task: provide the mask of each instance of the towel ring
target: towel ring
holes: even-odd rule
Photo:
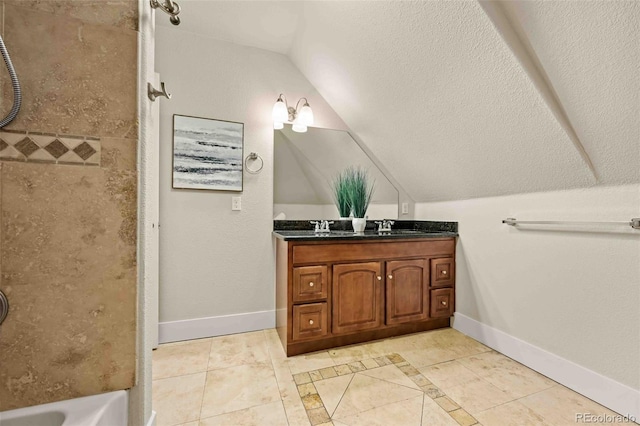
[[[264,165],[264,161],[263,160],[257,153],[253,152],[251,152],[245,159],[244,165],[247,172],[251,174],[258,174],[262,169]],[[260,166],[256,169],[252,169],[248,166],[248,162],[249,160],[254,161],[259,160],[260,162]]]

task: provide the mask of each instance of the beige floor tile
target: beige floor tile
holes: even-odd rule
[[[393,383],[415,389],[420,390],[419,386],[416,384],[408,377],[397,367],[394,365],[390,365],[381,367],[371,370],[363,371],[361,374],[378,379]]]
[[[195,421],[193,422],[185,423],[178,426],[199,426],[199,421]]]
[[[460,426],[469,426],[476,425],[478,422],[476,418],[472,416],[472,415],[462,408],[460,408],[449,413],[450,416],[453,417]]]
[[[576,414],[581,413],[616,415],[614,412],[575,392],[559,384],[554,387],[518,400],[522,404],[531,410],[542,416],[548,422],[559,425],[572,424],[576,424]]]
[[[434,335],[434,339],[440,347],[446,348],[450,350],[455,354],[456,358],[464,357],[485,352],[492,350],[491,349],[477,341],[461,333],[454,329],[447,329],[438,330]]]
[[[547,422],[541,415],[517,401],[512,401],[475,414],[477,420],[485,426],[503,426],[505,423],[516,424],[524,426],[532,426],[551,425],[551,423]]]
[[[263,426],[267,425],[272,426],[287,426],[288,424],[284,409],[281,401],[277,401],[272,403],[253,407],[205,419],[201,419],[200,426]]]
[[[296,374],[302,372],[307,372],[313,370],[317,370],[334,366],[335,364],[328,352],[324,351],[316,353],[300,355],[288,358],[287,361],[292,374]]]
[[[378,368],[379,366],[375,359],[371,358],[369,359],[365,359],[361,361],[363,365],[364,365],[366,369],[371,369]]]
[[[343,395],[354,376],[354,374],[350,374],[314,382],[316,389],[322,400],[326,409],[330,416],[333,415],[334,412]]]
[[[366,376],[361,373],[356,373],[334,413],[335,419],[341,419],[347,417],[381,406],[423,395],[423,393],[414,389]]]
[[[325,424],[331,421],[331,420],[325,408],[323,407],[314,409],[308,411],[309,418],[312,425],[317,426],[321,424]]]
[[[331,357],[336,365],[345,364],[386,355],[388,352],[386,345],[383,344],[368,343],[364,344],[355,345],[328,350]]]
[[[201,341],[197,340],[187,344],[169,346],[165,345],[161,345],[152,353],[153,359],[152,370],[153,380],[200,372],[205,372],[207,368],[211,346],[211,339],[206,339]]]
[[[153,381],[152,386],[153,409],[157,412],[157,426],[164,426],[175,425],[199,420],[203,392],[204,392],[206,372],[163,379]]]
[[[456,386],[443,388],[442,389],[449,397],[472,415],[479,412],[510,401],[513,399],[505,392],[499,389],[482,379],[478,378]]]
[[[446,396],[442,396],[442,397],[435,398],[434,401],[435,402],[444,410],[448,412],[456,410],[456,409],[460,408],[458,404],[457,403]]]
[[[422,425],[427,426],[459,426],[457,422],[442,408],[432,399],[425,395],[422,413]]]
[[[268,350],[270,356],[272,360],[285,360],[287,357],[284,348],[280,339],[275,329],[266,329],[268,330],[263,330],[265,337]]]
[[[207,373],[206,383],[202,406],[201,418],[206,418],[280,400],[280,394],[273,369],[270,364],[251,364],[223,369],[211,370]]]
[[[437,386],[445,390],[452,387],[457,386],[480,378],[475,374],[457,361],[450,361],[430,366],[418,368],[419,371],[429,380]]]
[[[412,426],[421,426],[423,402],[424,395],[420,395],[412,398],[381,406],[346,417],[341,418],[339,421],[350,426],[389,426],[393,425]]]
[[[476,374],[498,388],[507,392],[515,399],[538,392],[551,387],[555,386],[555,382],[538,373],[507,357],[494,351],[492,351],[459,359],[457,361]]]
[[[276,372],[276,374],[280,395],[288,421],[290,426],[308,426],[310,425],[306,411],[299,396],[297,387],[290,374],[288,380],[284,377],[280,378]]]
[[[427,347],[421,347],[415,346],[410,349],[397,351],[412,365],[417,368],[454,360],[456,358],[456,354],[449,348],[443,348],[435,344]]]
[[[294,379],[290,372],[285,360],[276,361],[278,360],[272,360],[272,365],[279,388],[281,383],[292,382],[294,381]]]
[[[262,331],[223,336],[212,338],[211,352],[210,352],[208,368],[209,370],[256,363],[265,363],[270,362],[270,358],[265,335]]]

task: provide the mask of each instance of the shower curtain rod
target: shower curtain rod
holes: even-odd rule
[[[501,223],[513,226],[520,224],[552,225],[620,225],[631,226],[633,229],[640,230],[640,218],[633,218],[629,221],[602,222],[594,221],[526,221],[518,220],[514,218],[507,218],[501,221],[503,222]]]

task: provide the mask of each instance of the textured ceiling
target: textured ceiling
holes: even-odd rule
[[[589,186],[597,182],[575,146],[583,146],[601,184],[640,182],[640,37],[640,5],[636,2],[572,2],[550,1],[506,2],[500,6],[532,61],[526,61],[478,2],[412,1],[390,2],[316,1],[310,2],[183,2],[183,29],[238,43],[286,53],[349,127],[415,201],[458,199]],[[529,63],[538,64],[543,80],[533,79]],[[188,13],[197,16],[191,24]],[[566,120],[558,119],[558,109]]]

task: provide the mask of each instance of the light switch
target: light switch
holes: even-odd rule
[[[240,211],[241,209],[241,197],[239,196],[233,196],[232,199],[232,211]]]
[[[409,212],[409,203],[403,202],[402,205],[402,214],[408,214]]]

